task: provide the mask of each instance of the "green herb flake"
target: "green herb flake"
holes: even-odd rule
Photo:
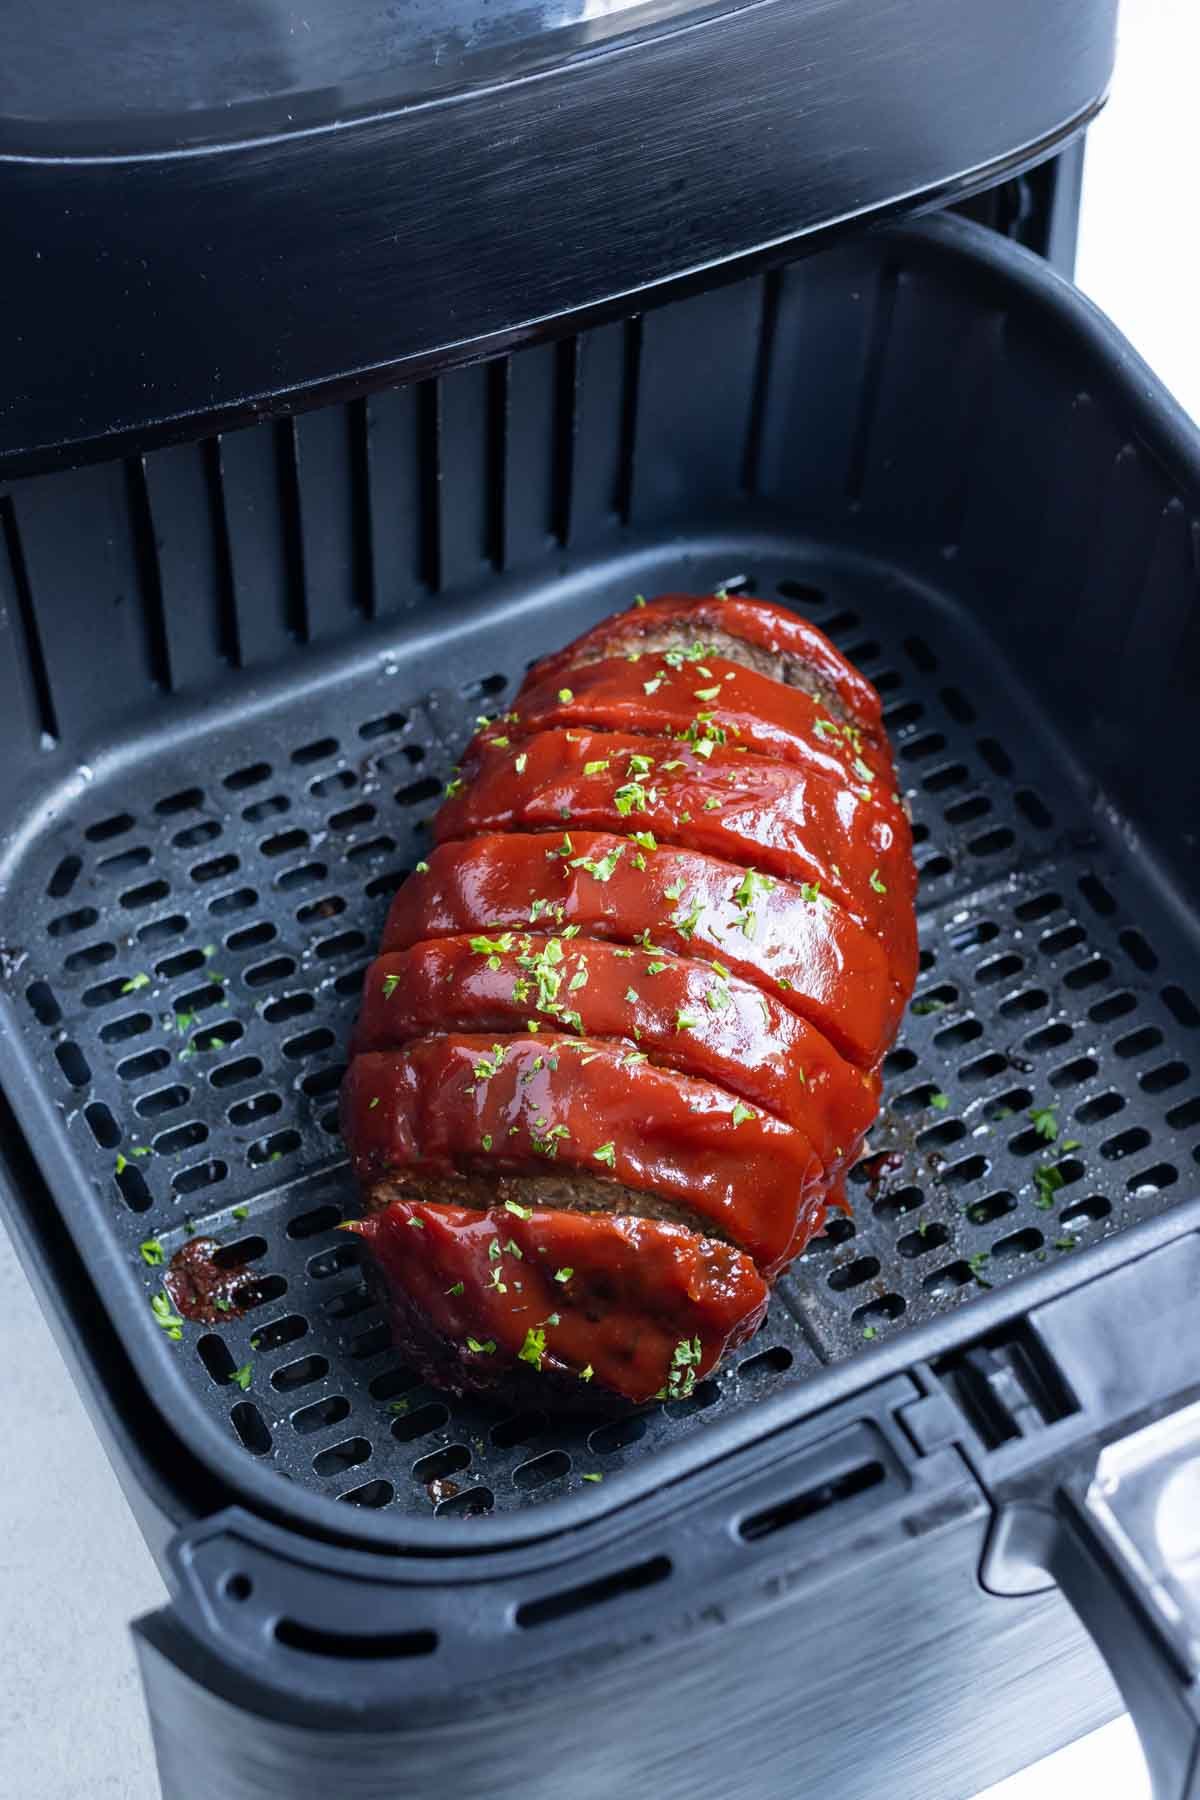
[[[604,1477],[602,1473],[598,1472],[584,1472],[581,1478],[585,1481],[593,1483],[599,1483],[603,1481]],[[585,1375],[581,1375],[581,1379],[590,1379],[590,1372]]]
[[[610,760],[606,758],[585,762],[583,771],[585,776],[590,777],[602,773],[610,767]]]
[[[863,1330],[862,1335],[864,1340],[871,1341],[875,1340],[879,1335],[876,1327],[872,1325],[867,1325]]]
[[[530,1364],[536,1369],[540,1370],[546,1347],[545,1332],[542,1327],[531,1327],[527,1330],[524,1342],[518,1353],[518,1358]]]
[[[1054,1204],[1054,1196],[1065,1184],[1065,1179],[1060,1168],[1054,1165],[1038,1165],[1033,1172],[1033,1177],[1037,1191],[1033,1204],[1040,1210],[1051,1210]]]
[[[232,1208],[232,1217],[241,1220],[245,1220],[249,1215],[248,1207],[243,1205]]]
[[[160,1241],[155,1238],[150,1238],[141,1242],[138,1247],[143,1261],[146,1265],[152,1267],[161,1266],[165,1259],[164,1249]]]
[[[856,756],[853,765],[855,771],[865,783],[871,783],[875,778],[875,774],[860,756]]]
[[[944,1092],[936,1091],[930,1094],[928,1104],[937,1111],[946,1111],[949,1107],[949,1097]]]
[[[1072,1250],[1077,1247],[1078,1240],[1072,1236],[1064,1236],[1054,1240],[1054,1247],[1060,1250],[1067,1251]]]
[[[967,1265],[978,1284],[985,1287],[990,1287],[991,1283],[984,1278],[983,1271],[989,1259],[989,1253],[985,1251],[979,1251],[967,1259]]]
[[[492,1147],[493,1139],[491,1134],[484,1134],[481,1140],[483,1151],[490,1151]]]
[[[624,844],[619,844],[607,852],[601,859],[590,859],[584,856],[573,859],[570,865],[573,868],[580,868],[601,882],[609,881],[617,868],[625,849]],[[572,934],[577,933],[579,927],[574,927]]]
[[[679,1340],[673,1352],[667,1382],[655,1397],[663,1399],[682,1399],[690,1397],[695,1388],[697,1376],[696,1372],[702,1356],[702,1345],[700,1336],[689,1339]]]
[[[924,999],[913,1002],[910,1009],[916,1016],[924,1016],[938,1013],[946,1008],[946,1002],[936,999]]]
[[[614,795],[614,803],[619,814],[623,817],[627,816],[635,810],[644,811],[648,809],[648,797],[646,788],[638,781],[630,781],[617,788]]]
[[[490,1355],[495,1353],[496,1347],[495,1341],[491,1339],[482,1342],[470,1335],[466,1340],[468,1349],[472,1352],[478,1354]]]
[[[1063,1153],[1070,1152],[1081,1148],[1081,1140],[1066,1140],[1061,1144],[1060,1148]]]
[[[460,1280],[455,1283],[444,1292],[450,1296],[461,1296],[465,1290],[465,1286],[464,1282]]]
[[[400,977],[394,973],[385,976],[382,982],[382,993],[385,1000],[389,999],[400,984]]]
[[[649,696],[657,692],[659,688],[664,684],[665,677],[660,674],[644,682],[643,687],[644,693]]]
[[[373,1096],[368,1103],[368,1110],[373,1110],[379,1106],[380,1102],[380,1096]]]
[[[723,803],[719,796],[710,796],[703,802],[703,809],[706,811],[712,811],[719,810]]]
[[[613,1141],[609,1141],[593,1152],[593,1158],[611,1169],[615,1167],[615,1146]]]
[[[513,1200],[505,1200],[504,1205],[506,1210],[521,1219],[527,1221],[533,1217],[532,1209],[528,1208]]]
[[[757,1112],[740,1101],[735,1104],[732,1114],[732,1122],[735,1127],[746,1120],[752,1120],[758,1117]]]
[[[422,860],[415,865],[415,872],[420,873],[425,873],[429,872],[429,862]]]
[[[574,1273],[574,1269],[568,1266],[555,1270],[554,1280],[558,1283],[564,1285],[569,1282]]]
[[[887,890],[886,884],[880,878],[879,871],[876,867],[872,872],[869,879],[871,889],[875,892],[881,894],[886,894]]]
[[[814,728],[815,734],[822,740],[831,737],[837,739],[839,735],[838,726],[831,720],[822,718],[815,721]]]
[[[462,777],[455,777],[446,784],[444,792],[447,798],[453,797],[463,789],[464,782]]]
[[[250,1389],[253,1373],[251,1363],[246,1363],[235,1369],[229,1377],[229,1382],[236,1385],[244,1392]]]
[[[175,1312],[169,1295],[163,1290],[151,1296],[150,1303],[156,1322],[169,1338],[177,1341],[181,1339],[183,1321]]]
[[[564,833],[561,846],[556,849],[551,849],[546,852],[547,859],[570,858],[574,853],[574,847],[569,834]],[[544,902],[545,906],[552,903]]]
[[[1036,1135],[1048,1142],[1052,1142],[1057,1138],[1058,1124],[1055,1106],[1030,1109],[1029,1114]]]
[[[561,704],[568,704],[572,702],[574,697],[573,692],[570,688],[565,687],[558,690],[558,699]]]
[[[528,760],[528,756],[526,752],[521,752],[514,758],[514,768],[518,774],[524,773]]]
[[[127,1159],[123,1153],[118,1153],[115,1163],[115,1172],[119,1177],[129,1165]]]
[[[424,1221],[412,1214],[406,1222],[409,1227],[423,1231],[425,1227]]]
[[[704,702],[713,701],[719,697],[721,690],[719,684],[701,689],[694,690],[694,697]]]

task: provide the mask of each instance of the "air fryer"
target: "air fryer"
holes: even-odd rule
[[[9,774],[0,876],[2,1164],[5,1215],[170,1588],[170,1603],[134,1626],[165,1795],[682,1793],[964,1796],[1110,1716],[1117,1702],[1090,1630],[1139,1722],[1160,1796],[1193,1792],[1198,1648],[1187,1495],[1194,1494],[1200,1261],[1196,792],[1187,728],[1200,682],[1195,563],[1200,461],[1195,429],[1070,282],[1083,127],[1102,99],[1112,57],[1112,7],[1075,0],[1017,8],[773,3],[391,16],[369,7],[211,12],[202,32],[156,3],[116,47],[87,10],[28,20],[0,95],[0,176],[21,251],[5,284],[0,423],[1,738]],[[639,593],[721,588],[777,598],[819,624],[879,688],[916,830],[922,971],[853,1200],[779,1285],[764,1329],[722,1376],[619,1421],[563,1420],[448,1398],[402,1366],[343,1219],[354,1211],[335,1103],[366,959],[477,712],[501,708],[533,657]],[[229,1323],[162,1330],[159,1261],[202,1232],[244,1284]]]

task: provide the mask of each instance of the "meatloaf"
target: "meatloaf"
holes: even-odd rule
[[[348,1226],[366,1241],[389,1295],[398,1347],[429,1381],[567,1409],[685,1396],[762,1322],[772,1283],[844,1200],[843,1180],[879,1107],[879,1068],[913,988],[917,964],[911,836],[875,691],[815,627],[776,605],[721,596],[660,598],[608,619],[531,669],[509,712],[481,722],[433,825],[434,847],[394,897],[378,957],[367,972],[353,1057],[342,1088],[342,1124],[366,1213]]]

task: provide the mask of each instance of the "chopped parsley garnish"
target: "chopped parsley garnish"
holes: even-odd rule
[[[244,1220],[249,1216],[248,1207],[243,1206],[235,1206],[232,1210],[232,1215],[235,1219]]]
[[[493,1287],[498,1293],[505,1294],[508,1292],[507,1284],[503,1281],[501,1268],[498,1266],[491,1270],[491,1283]]]
[[[620,844],[613,847],[601,859],[590,859],[584,856],[573,859],[570,865],[573,868],[581,868],[596,879],[602,882],[610,880],[624,853],[625,846]]]
[[[525,770],[528,760],[528,756],[526,752],[521,752],[514,758],[514,766],[515,770],[518,774],[522,774]]]
[[[589,1482],[596,1483],[602,1482],[605,1476],[600,1472],[583,1472],[582,1479]],[[581,1379],[585,1378],[590,1379],[590,1373],[585,1377],[581,1375]]]
[[[1081,1146],[1081,1140],[1065,1140],[1060,1147],[1061,1151],[1065,1153],[1079,1149]]]
[[[740,1101],[735,1104],[732,1114],[732,1122],[735,1127],[745,1120],[752,1120],[757,1118],[757,1112]]]
[[[609,1141],[593,1152],[593,1158],[611,1168],[615,1167],[615,1145],[613,1141]]]
[[[229,1377],[229,1381],[237,1386],[244,1392],[250,1388],[253,1374],[251,1363],[246,1363],[234,1370]]]
[[[704,702],[713,701],[719,697],[721,690],[719,684],[702,689],[694,690],[694,697]]]
[[[814,723],[814,730],[817,736],[822,739],[829,737],[838,738],[839,732],[837,725],[828,719],[821,718]]]
[[[982,1272],[989,1259],[989,1253],[985,1251],[979,1251],[967,1259],[967,1265],[978,1284],[989,1288],[992,1284],[984,1279]]]
[[[628,758],[627,777],[636,778],[650,774],[654,766],[654,759],[647,755],[638,753],[631,753]]]
[[[636,990],[631,986],[626,990],[624,998],[627,1002],[631,1004],[637,1003],[640,997]]]
[[[400,977],[395,974],[389,974],[384,977],[382,984],[382,992],[385,1000],[390,998],[400,984]]]
[[[617,789],[614,795],[614,803],[619,814],[624,817],[635,810],[644,811],[648,809],[648,797],[646,788],[638,781],[629,781]]]
[[[878,1332],[876,1327],[872,1325],[867,1325],[863,1330],[862,1335],[865,1340],[870,1341],[875,1340],[878,1336]]]
[[[546,851],[547,859],[566,858],[573,856],[574,852],[573,844],[569,834],[564,833],[562,843],[559,848]]]
[[[568,1130],[562,1123],[544,1128],[544,1134],[531,1133],[531,1146],[535,1154],[542,1155],[552,1160],[557,1157],[559,1143],[571,1136]]]
[[[444,792],[447,798],[453,797],[463,789],[464,782],[462,777],[455,777],[446,784]]]
[[[555,1270],[554,1280],[560,1284],[565,1284],[570,1281],[574,1273],[574,1268],[570,1266],[566,1266]]]
[[[664,683],[665,677],[660,674],[650,679],[643,683],[644,693],[649,696],[654,694]]]
[[[1071,1236],[1064,1236],[1054,1241],[1054,1248],[1061,1250],[1071,1250],[1077,1247],[1077,1240]]]
[[[682,879],[678,879],[664,889],[664,898],[675,901],[681,899],[684,891],[684,883]]]
[[[571,703],[574,697],[573,692],[570,688],[565,687],[558,690],[558,699],[560,703],[565,704]]]
[[[590,777],[606,771],[611,764],[608,758],[585,762],[583,771],[585,776]]]
[[[531,1327],[527,1330],[524,1342],[518,1353],[518,1358],[529,1363],[535,1368],[540,1370],[546,1347],[545,1332],[541,1327]]]
[[[631,834],[632,841],[644,850],[653,851],[657,850],[657,842],[653,833],[648,831],[638,831]]]
[[[1040,1165],[1033,1170],[1033,1176],[1037,1191],[1033,1204],[1040,1210],[1051,1210],[1054,1204],[1054,1196],[1065,1184],[1065,1179],[1060,1168],[1054,1165]]]
[[[853,765],[855,771],[865,783],[871,783],[875,778],[875,774],[860,756],[856,756]]]
[[[886,885],[881,879],[877,868],[872,871],[869,879],[872,890],[877,893],[884,894],[888,891]]]
[[[492,1147],[492,1136],[490,1133],[482,1135],[481,1143],[484,1151],[490,1151]]]
[[[703,911],[703,905],[702,901],[695,901],[689,911],[685,913],[682,908],[672,915],[671,922],[679,934],[688,940],[692,938]]]
[[[929,1105],[939,1111],[946,1111],[950,1104],[948,1095],[943,1092],[935,1091],[929,1095]]]
[[[776,884],[773,878],[761,875],[753,870],[747,870],[732,897],[739,912],[739,921],[744,936],[753,940],[757,930],[757,918],[754,908],[756,898],[773,890]]]
[[[473,954],[488,957],[488,967],[495,969],[500,967],[499,956],[512,950],[514,940],[512,932],[506,932],[494,939],[482,935],[470,937],[469,947]]]
[[[504,1247],[505,1251],[515,1257],[519,1260],[523,1260],[523,1253],[520,1247],[513,1238],[509,1237],[506,1241]]]
[[[802,897],[807,903],[814,904],[822,903],[828,906],[832,903],[820,893],[820,881],[813,883],[802,883],[800,889]]]
[[[373,1110],[379,1106],[380,1102],[380,1096],[373,1096],[368,1103],[368,1110]]]
[[[663,1399],[681,1399],[689,1397],[693,1393],[696,1383],[696,1370],[702,1355],[701,1338],[697,1336],[691,1339],[679,1340],[673,1352],[667,1382],[655,1397]]]
[[[412,1214],[406,1222],[409,1227],[423,1231],[425,1227],[424,1221]]]
[[[455,1283],[444,1292],[451,1296],[461,1296],[465,1290],[465,1286],[464,1282],[460,1280]]]
[[[532,1209],[528,1208],[513,1200],[506,1200],[504,1203],[505,1209],[517,1217],[527,1221],[533,1217]]]
[[[709,1008],[715,1012],[721,1012],[728,1009],[732,1003],[732,999],[726,987],[718,985],[706,991],[706,1000]]]
[[[679,1032],[697,1029],[700,1023],[698,1018],[682,1010],[677,1010],[675,1029]]]
[[[910,1009],[916,1016],[923,1016],[937,1013],[945,1009],[946,1002],[936,999],[924,999],[913,1002]]]
[[[696,742],[693,747],[696,754],[707,760],[712,757],[713,749],[713,742],[709,739],[703,739]]]
[[[1053,1142],[1059,1133],[1055,1107],[1031,1108],[1029,1114],[1035,1133],[1046,1142]]]
[[[415,872],[420,873],[425,873],[429,872],[429,862],[422,860],[415,865]]]
[[[648,1060],[647,1053],[636,1050],[629,1050],[622,1059],[623,1066],[633,1066],[637,1064]]]
[[[169,1296],[164,1290],[151,1296],[150,1302],[156,1322],[166,1333],[168,1337],[174,1340],[181,1339],[183,1321],[175,1312]]]
[[[669,965],[663,961],[653,961],[646,966],[645,973],[649,976],[654,976],[666,969]]]
[[[490,1056],[484,1053],[472,1069],[477,1081],[487,1081],[498,1073],[502,1065],[506,1047],[495,1042]]]
[[[139,1251],[144,1262],[151,1267],[160,1266],[164,1261],[164,1250],[160,1241],[155,1238],[150,1238],[139,1243]]]
[[[467,1339],[467,1348],[474,1353],[489,1355],[494,1354],[496,1349],[495,1341],[491,1339],[482,1342],[470,1335]]]
[[[579,1380],[589,1382],[593,1378],[594,1370],[590,1362],[584,1369],[579,1372]]]
[[[704,802],[704,810],[709,811],[719,810],[723,803],[719,796],[709,796]]]
[[[139,972],[124,982],[120,990],[122,994],[126,994],[138,991],[149,986],[151,978],[148,973]]]

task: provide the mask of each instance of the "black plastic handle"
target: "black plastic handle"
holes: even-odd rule
[[[1057,1492],[1058,1529],[1052,1536],[1048,1567],[1103,1654],[1139,1731],[1157,1800],[1200,1800],[1200,1402],[1154,1421],[1103,1449],[1090,1476],[1066,1481]]]

